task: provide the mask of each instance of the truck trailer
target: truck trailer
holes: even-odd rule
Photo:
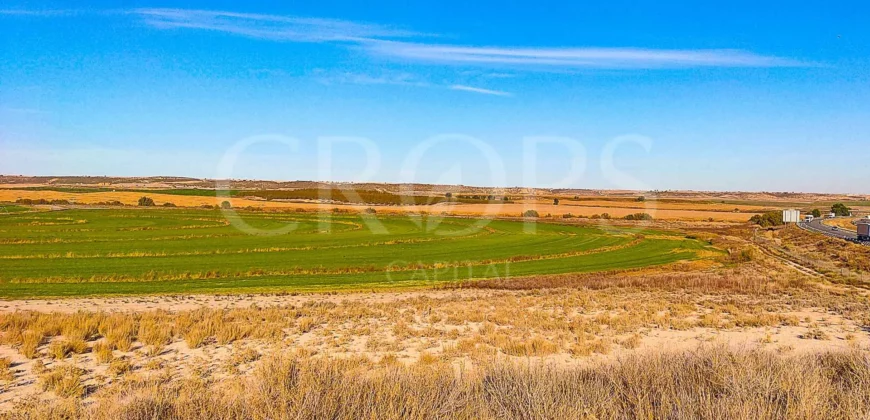
[[[870,221],[864,222],[866,221],[862,220],[857,224],[857,239],[860,241],[870,241]]]

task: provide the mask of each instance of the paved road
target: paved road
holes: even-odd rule
[[[799,227],[827,235],[833,237],[853,241],[857,241],[857,233],[852,231],[846,230],[841,228],[837,229],[833,227],[822,224],[822,219],[815,219],[810,222],[799,222]]]

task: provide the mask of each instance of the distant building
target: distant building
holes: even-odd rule
[[[787,210],[783,210],[782,216],[783,222],[788,223],[798,223],[800,220],[800,211],[793,209],[789,209]]]

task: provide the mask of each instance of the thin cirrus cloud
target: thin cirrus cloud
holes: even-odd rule
[[[496,90],[487,89],[463,85],[455,84],[457,85],[450,85],[449,89],[453,90],[469,92],[488,95],[503,96],[512,96],[512,94],[508,92]]]
[[[666,68],[709,67],[791,67],[805,65],[794,60],[762,55],[744,51],[724,49],[690,50],[628,48],[593,48],[499,47],[478,47],[429,44],[389,41],[368,42],[364,47],[372,54],[421,62],[486,66],[491,65],[503,65],[544,69],[553,68],[657,69]]]
[[[139,16],[146,24],[161,29],[184,28],[218,31],[259,39],[292,42],[333,42],[350,43],[373,56],[430,64],[448,64],[483,67],[507,66],[532,70],[576,69],[589,68],[616,69],[654,69],[712,67],[794,67],[808,65],[795,60],[732,49],[671,49],[587,47],[581,48],[525,47],[487,47],[435,44],[407,41],[435,36],[388,26],[332,19],[310,18],[277,15],[182,9],[150,8],[133,10],[128,13]]]
[[[360,23],[336,19],[308,18],[263,14],[214,11],[160,8],[131,9],[130,14],[140,17],[147,25],[162,29],[185,28],[223,32],[247,37],[277,41],[302,42],[367,42],[384,39],[393,39],[425,36],[425,34],[379,25]]]
[[[370,85],[394,85],[405,86],[437,88],[488,95],[501,96],[514,96],[509,92],[483,88],[460,84],[446,85],[434,84],[421,79],[409,73],[386,73],[378,75],[372,75],[355,73],[327,74],[322,74],[322,72],[315,72],[317,80],[324,85],[343,84]]]
[[[669,49],[584,47],[580,48],[481,46],[448,45],[420,42],[421,39],[437,36],[389,26],[333,19],[236,12],[166,8],[139,8],[123,11],[108,11],[103,14],[126,14],[136,16],[147,25],[160,29],[191,29],[215,31],[264,40],[291,42],[339,43],[359,49],[372,56],[433,65],[458,65],[483,68],[504,67],[533,71],[563,70],[591,68],[608,69],[656,69],[716,67],[730,68],[768,67],[800,67],[814,64],[785,58],[732,49]],[[0,15],[58,16],[84,13],[68,10],[0,10]]]

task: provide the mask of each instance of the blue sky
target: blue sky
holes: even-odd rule
[[[296,139],[296,148],[281,142],[257,143],[240,154],[231,175],[236,178],[459,182],[470,185],[518,185],[599,188],[869,192],[870,166],[870,3],[858,1],[824,5],[812,2],[735,2],[697,6],[696,2],[541,2],[439,2],[413,7],[404,2],[179,2],[10,2],[0,4],[0,174],[169,175],[215,177],[228,150],[253,136],[270,135]],[[329,173],[321,170],[318,138],[339,137],[363,138],[379,159],[367,162],[359,142],[334,143]],[[545,136],[568,139],[539,146],[533,178],[524,165],[523,138]],[[427,140],[448,134],[457,134],[427,150],[415,165],[411,157]],[[642,136],[647,144],[614,141],[624,136]],[[464,139],[471,137],[486,145],[486,154]],[[492,157],[504,170],[490,171]],[[581,166],[564,183],[572,164]]]

